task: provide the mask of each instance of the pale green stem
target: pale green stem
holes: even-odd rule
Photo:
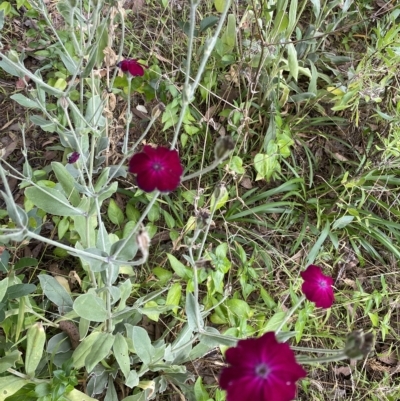
[[[16,217],[16,221],[15,223],[21,228],[25,228],[23,223],[18,212],[15,202],[12,200],[14,199],[8,184],[5,173],[3,168],[0,163],[0,171],[1,181],[3,182],[6,193],[10,201],[11,202],[7,202],[7,206],[13,209],[13,212]]]
[[[276,330],[275,332],[277,335],[284,326],[290,319],[291,317],[298,308],[304,301],[306,299],[304,295],[301,295],[301,296],[298,301],[289,311],[286,315],[284,319]]]
[[[296,356],[296,361],[303,365],[306,364],[318,364],[332,362],[339,361],[347,359],[351,359],[345,354],[343,350],[341,354],[331,355],[323,357],[316,357],[312,358],[303,356]]]
[[[0,52],[0,55],[1,59],[5,60],[13,66],[16,70],[21,72],[25,76],[29,77],[32,81],[45,90],[49,93],[58,97],[62,96],[65,93],[43,82],[44,81],[25,68],[23,64],[22,64],[18,61],[17,63],[8,58],[4,53]]]
[[[214,162],[210,165],[201,170],[185,176],[181,178],[181,182],[182,182],[195,178],[199,176],[207,173],[211,171],[217,167],[221,162],[221,160],[214,160]]]
[[[73,126],[67,109],[65,108],[64,110],[67,121],[68,124],[71,132],[75,139],[78,146],[77,150],[82,158],[83,160],[84,156],[80,141],[77,135]],[[80,168],[78,169],[80,176],[82,184],[83,185],[85,185],[85,181],[82,170]],[[85,159],[82,164],[83,168],[87,174],[89,173],[86,166],[86,161]]]
[[[23,379],[29,381],[27,382],[42,383],[49,383],[49,381],[48,380],[40,379],[33,378],[25,374],[19,372],[12,368],[8,368],[7,371],[12,374]]]
[[[159,194],[160,196],[160,191],[156,190],[158,191],[155,191],[153,197],[147,206],[145,210],[141,215],[138,221],[135,226],[131,231],[129,235],[125,238],[124,242],[123,242],[112,256],[112,258],[116,259],[122,250],[131,239],[132,236],[136,234],[142,222],[149,212],[158,198]]]
[[[193,44],[195,28],[196,14],[197,8],[200,2],[196,1],[191,1],[190,14],[190,24],[188,38],[188,44],[187,53],[186,66],[185,87],[189,87],[190,85],[189,81],[190,79],[191,62],[193,49]]]
[[[170,148],[174,150],[187,108],[190,104],[195,91],[199,84],[202,75],[209,57],[210,57],[211,53],[214,48],[218,37],[225,21],[226,16],[230,7],[230,0],[226,1],[226,2],[217,27],[212,38],[206,43],[202,59],[195,79],[193,83],[189,85],[190,67],[190,62],[187,62],[186,67],[186,79],[182,94],[182,101],[181,110],[178,121],[175,127],[174,136],[171,142]],[[191,42],[193,42],[195,22],[195,13],[191,15],[189,31],[189,47]],[[197,2],[192,2],[191,9],[197,7]],[[193,56],[188,54],[188,60]]]
[[[129,74],[131,73],[127,73],[128,75],[128,96],[127,101],[126,122],[126,129],[123,146],[122,151],[123,154],[126,154],[128,151],[128,144],[129,134],[130,124],[132,119],[131,106],[131,89],[132,75]]]
[[[55,328],[59,328],[59,325],[49,320],[45,317],[34,311],[33,309],[26,306],[26,312],[34,315],[40,319],[46,322],[48,326],[55,327]]]
[[[306,352],[314,353],[333,354],[338,354],[343,353],[343,350],[342,349],[334,350],[327,349],[313,348],[306,347],[292,346],[291,344],[291,349],[295,351]]]
[[[200,311],[198,305],[199,305],[199,301],[198,276],[198,271],[196,263],[194,260],[193,255],[192,246],[190,246],[188,250],[191,259],[191,263],[193,271],[193,281],[194,293],[193,295],[195,299],[196,305],[195,311],[196,317],[196,321],[198,330],[200,331],[202,326],[202,320],[200,315]]]
[[[104,186],[105,188],[114,177],[118,170],[125,164],[127,159],[134,154],[136,148],[146,136],[153,125],[157,118],[153,116],[149,122],[145,130],[138,140],[135,143],[132,147],[130,151],[123,156],[114,173],[110,175],[105,184]]]
[[[67,50],[64,45],[64,41],[62,41],[53,25],[53,24],[48,16],[47,9],[46,5],[41,1],[42,8],[41,12],[53,34],[57,39],[60,45],[63,50],[63,53],[68,57],[70,62],[75,65],[75,61],[72,58]]]
[[[92,135],[91,140],[91,146],[89,162],[89,171],[88,176],[89,182],[91,186],[93,189],[94,191],[93,184],[93,175],[94,159],[95,149],[96,141],[97,141],[96,137]]]

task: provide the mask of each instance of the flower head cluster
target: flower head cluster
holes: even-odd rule
[[[326,276],[322,273],[321,268],[315,265],[309,265],[305,271],[300,273],[301,277],[303,278],[304,282],[302,286],[302,291],[307,299],[312,302],[314,302],[317,307],[328,308],[332,306],[334,299],[334,295],[332,286],[333,284],[333,280],[330,276]]]
[[[171,150],[165,147],[160,147],[154,148],[148,145],[143,147],[143,151],[134,155],[131,159],[129,165],[129,172],[137,175],[137,184],[139,188],[146,192],[151,192],[156,189],[162,192],[167,192],[175,190],[179,185],[183,170],[178,154],[177,150]]]
[[[306,376],[306,371],[297,363],[293,352],[288,344],[277,342],[274,332],[267,332],[261,337],[256,339],[252,338],[239,341],[236,347],[230,348],[226,351],[226,360],[231,365],[223,369],[219,381],[220,387],[227,391],[227,401],[241,401],[245,400],[258,401],[291,401],[295,398],[296,390],[296,381]]]
[[[134,77],[139,76],[143,76],[144,74],[144,68],[148,67],[141,64],[135,59],[126,59],[117,63],[117,65],[123,72],[127,72]]]

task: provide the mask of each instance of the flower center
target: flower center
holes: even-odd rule
[[[320,281],[319,279],[319,285],[321,288],[325,288],[327,287],[327,283],[326,281],[321,279]]]
[[[258,365],[257,365],[255,369],[255,372],[258,377],[262,379],[266,379],[268,375],[270,372],[270,370],[266,364],[262,363]]]
[[[152,166],[153,170],[158,171],[160,171],[164,169],[164,166],[162,164],[158,162],[154,162]]]

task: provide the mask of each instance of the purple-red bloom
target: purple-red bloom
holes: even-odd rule
[[[144,68],[148,67],[141,64],[135,59],[126,59],[116,64],[124,72],[128,72],[133,76],[143,76],[144,74]]]
[[[309,265],[305,271],[300,273],[301,277],[303,278],[304,282],[302,286],[302,291],[307,299],[312,302],[314,302],[317,307],[328,308],[332,306],[334,299],[334,294],[332,286],[333,284],[333,280],[330,276],[326,276],[322,273],[321,268],[315,265]]]
[[[148,145],[143,147],[143,151],[134,155],[131,159],[129,165],[129,172],[137,174],[137,184],[139,188],[146,192],[151,192],[156,189],[162,192],[167,192],[175,190],[179,185],[183,170],[178,154],[177,150],[171,150],[165,147],[160,147],[154,148]]]
[[[74,151],[71,155],[68,156],[67,161],[69,164],[73,164],[74,163],[79,159],[80,155],[78,152]]]
[[[230,365],[222,370],[219,380],[220,387],[227,391],[227,401],[291,401],[295,398],[296,390],[296,381],[306,376],[306,371],[296,362],[294,354],[289,345],[285,343],[279,343],[276,339],[274,332],[268,332],[259,338],[252,338],[239,341],[236,347],[227,349],[225,356],[227,361]]]

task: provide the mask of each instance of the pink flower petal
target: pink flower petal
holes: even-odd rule
[[[317,307],[327,308],[331,307],[334,301],[334,295],[332,286],[333,284],[333,280],[331,277],[323,275],[321,268],[315,265],[309,265],[307,269],[300,274],[304,281],[302,285],[302,291],[305,296],[309,301],[314,302]]]
[[[259,338],[255,339],[240,340],[236,347],[228,349],[225,354],[227,362],[231,365],[222,370],[219,381],[220,387],[227,391],[227,401],[241,401],[245,400],[256,401],[292,401],[296,393],[296,381],[306,376],[306,371],[296,362],[294,354],[289,345],[285,343],[278,343],[273,332],[269,332]]]
[[[144,74],[144,67],[147,67],[142,65],[135,59],[127,59],[118,63],[117,66],[124,72],[128,72],[133,76],[143,76]]]
[[[137,174],[137,183],[139,188],[147,192],[150,192],[156,189],[162,192],[169,192],[174,190],[179,186],[183,170],[179,157],[178,152],[164,147],[160,147],[154,148],[146,144],[141,152],[134,155],[129,162],[129,172]]]

